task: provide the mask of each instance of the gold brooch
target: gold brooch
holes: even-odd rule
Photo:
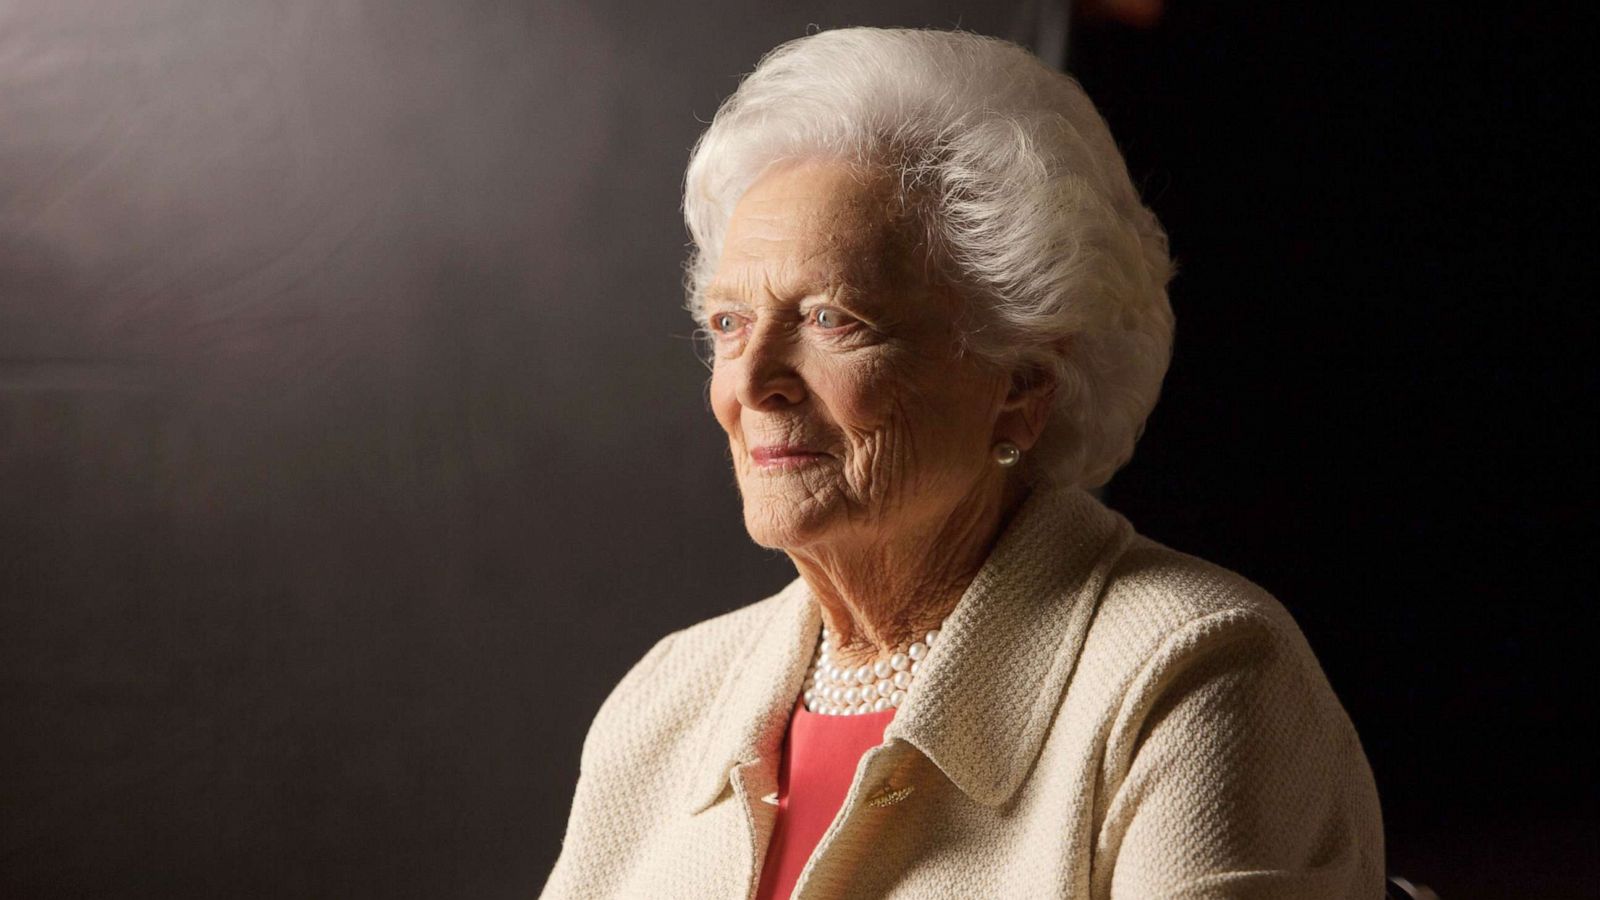
[[[909,796],[914,790],[913,785],[897,788],[886,788],[866,801],[868,806],[876,808],[886,807],[897,803]]]

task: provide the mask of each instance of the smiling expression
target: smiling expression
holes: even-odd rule
[[[744,193],[731,218],[717,271],[706,288],[705,319],[715,347],[710,404],[728,439],[750,534],[761,545],[789,550],[833,543],[874,540],[899,531],[933,531],[963,503],[996,490],[1002,476],[989,455],[1009,382],[1002,372],[959,350],[960,299],[928,276],[917,230],[900,210],[893,182],[881,173],[830,161],[805,161],[770,170]]]

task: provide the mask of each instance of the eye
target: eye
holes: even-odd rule
[[[738,319],[730,313],[723,312],[712,316],[710,322],[712,330],[720,334],[729,334],[738,328]]]
[[[818,327],[827,330],[842,328],[854,323],[855,319],[836,309],[829,307],[818,307],[813,314],[813,319]]]

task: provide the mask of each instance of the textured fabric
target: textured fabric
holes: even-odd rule
[[[774,826],[763,865],[756,900],[782,900],[789,897],[808,858],[843,804],[862,754],[882,742],[884,731],[894,716],[894,710],[859,715],[835,716],[813,714],[805,709],[803,702],[797,702],[782,745]]]
[[[861,757],[844,803],[798,879],[795,898],[1381,898],[1383,843],[1377,793],[1359,739],[1298,628],[1275,598],[1235,573],[1148,540],[1085,491],[1037,490],[1018,512],[941,630],[941,638],[878,746]],[[775,811],[762,798],[775,790],[781,740],[820,630],[819,612],[803,580],[769,598],[669,635],[647,653],[604,702],[587,735],[563,847],[542,895],[546,898],[747,898],[754,894]]]

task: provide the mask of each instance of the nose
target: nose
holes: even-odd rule
[[[794,363],[795,346],[787,330],[774,320],[770,319],[756,324],[740,357],[741,369],[738,376],[736,391],[739,402],[747,408],[762,411],[773,411],[800,403],[806,396],[805,383]]]

